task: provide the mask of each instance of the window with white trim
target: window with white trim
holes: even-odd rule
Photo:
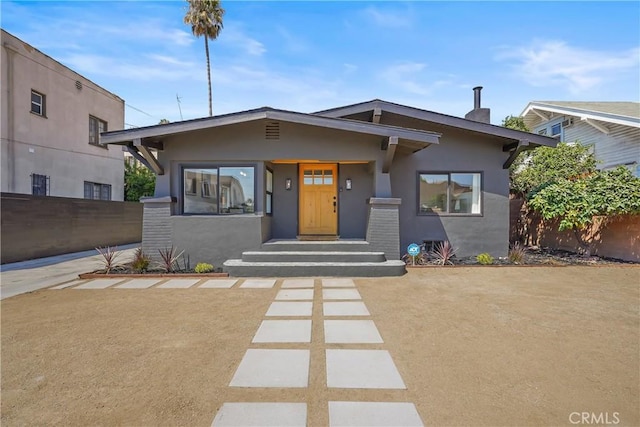
[[[477,215],[481,214],[481,208],[482,174],[477,172],[470,173],[450,172],[441,172],[433,173],[419,172],[418,177],[418,214],[458,214]]]
[[[31,113],[44,117],[46,117],[46,96],[43,94],[32,89],[31,92]]]
[[[196,168],[188,167],[183,169],[183,214],[232,214],[253,213],[255,209],[255,168],[251,166],[213,166],[204,168]]]

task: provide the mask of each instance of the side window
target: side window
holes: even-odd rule
[[[418,214],[481,214],[481,173],[418,173]]]
[[[46,96],[43,94],[34,90],[31,90],[31,113],[44,117],[46,117]]]
[[[107,122],[98,118],[93,116],[89,116],[89,144],[100,146],[99,143],[99,134],[108,130],[107,126]],[[102,148],[107,148],[106,146]]]
[[[37,195],[44,196],[49,195],[49,177],[45,175],[37,174],[33,173],[35,174],[31,174],[32,195]]]

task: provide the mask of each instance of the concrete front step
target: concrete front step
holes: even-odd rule
[[[231,259],[223,263],[224,270],[234,277],[299,277],[322,276],[355,277],[369,277],[400,276],[406,273],[405,263],[399,260],[390,260],[382,262],[247,262],[237,259]]]
[[[296,252],[300,251],[323,252],[365,252],[369,250],[369,243],[363,240],[347,240],[325,241],[312,241],[290,240],[274,240],[263,243],[261,249],[264,251],[285,251]]]
[[[242,260],[246,262],[341,262],[345,263],[364,262],[383,262],[386,260],[384,252],[379,252],[325,251],[247,251],[242,253]]]

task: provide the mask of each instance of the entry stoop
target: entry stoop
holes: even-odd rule
[[[259,251],[247,251],[242,253],[242,259],[231,259],[223,263],[224,270],[234,277],[302,277],[315,276],[360,277],[400,276],[406,273],[405,263],[399,260],[387,260],[384,253],[370,250],[368,242],[360,240],[312,241],[288,240],[276,240],[264,243]]]

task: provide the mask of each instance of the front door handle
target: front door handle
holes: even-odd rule
[[[336,209],[337,203],[336,201],[333,201],[333,212],[336,213]]]

